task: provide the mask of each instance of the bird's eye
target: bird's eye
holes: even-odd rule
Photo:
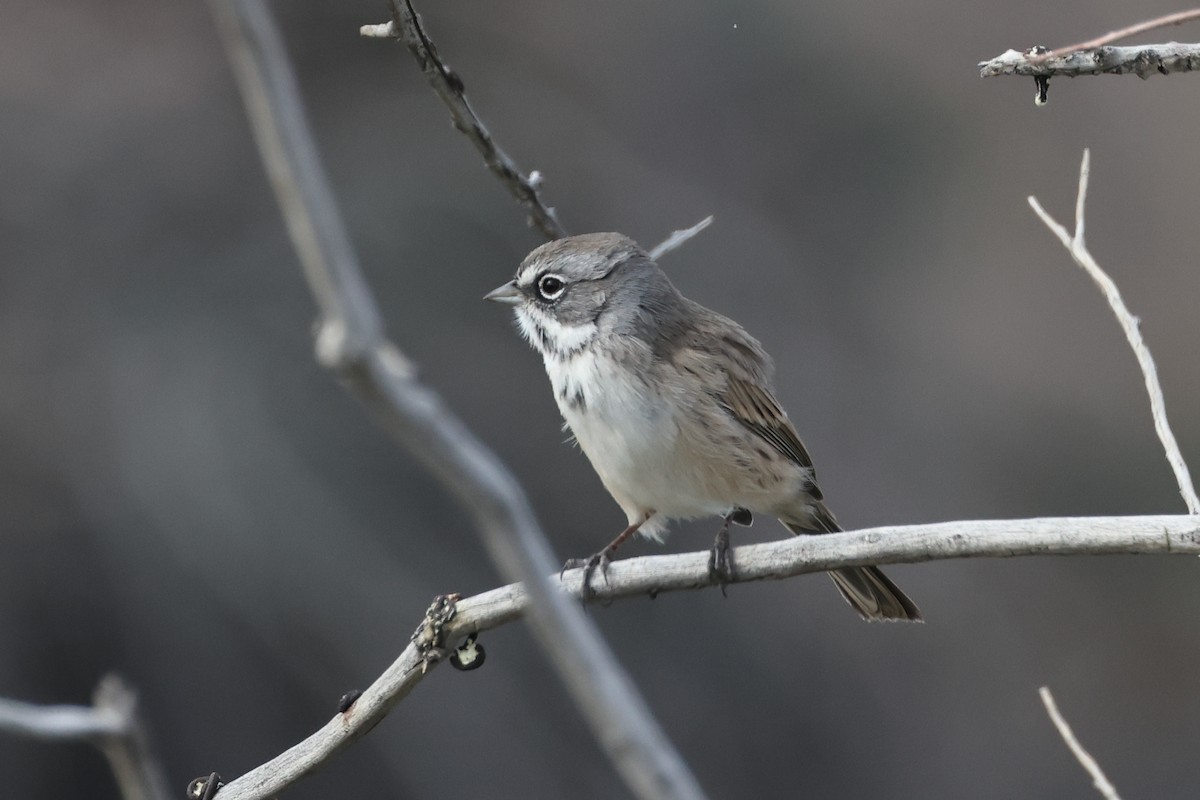
[[[548,301],[552,301],[557,299],[562,295],[566,288],[566,282],[560,277],[553,274],[547,274],[539,278],[537,282],[537,291],[541,298]]]

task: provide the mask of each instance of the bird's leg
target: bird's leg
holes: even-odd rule
[[[734,577],[734,566],[730,549],[729,530],[731,523],[741,526],[749,526],[753,520],[752,514],[749,510],[741,508],[733,508],[723,518],[723,523],[715,539],[710,555],[708,569],[709,575],[719,586],[724,597],[726,584],[732,581]]]
[[[581,598],[586,602],[594,598],[596,593],[591,584],[591,578],[598,567],[607,584],[607,571],[612,555],[619,546],[635,534],[644,523],[655,513],[651,511],[644,514],[642,518],[632,523],[619,534],[604,548],[586,559],[571,559],[566,562],[560,575],[568,569],[583,568],[584,572],[581,591]]]

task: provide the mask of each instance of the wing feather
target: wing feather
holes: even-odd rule
[[[786,414],[771,394],[758,384],[730,375],[727,388],[721,398],[722,404],[737,421],[762,438],[784,456],[806,469],[813,470],[812,460]]]
[[[773,366],[762,345],[735,322],[697,304],[690,303],[692,324],[673,341],[671,359],[678,368],[697,377],[701,383],[721,387],[711,394],[730,416],[789,460],[809,471],[809,477],[815,483],[815,472],[811,458],[786,414],[769,390]],[[814,483],[807,488],[812,498],[821,499],[821,493]]]

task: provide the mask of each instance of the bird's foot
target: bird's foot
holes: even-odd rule
[[[723,596],[726,596],[726,585],[734,580],[734,568],[728,530],[730,521],[728,518],[717,535],[710,553],[708,567],[708,575],[720,588]]]
[[[610,561],[610,548],[606,548],[586,559],[570,559],[564,565],[559,577],[568,570],[582,568],[584,571],[580,593],[581,599],[586,603],[594,599],[597,594],[592,585],[592,577],[598,568],[607,586],[608,580],[607,574]]]

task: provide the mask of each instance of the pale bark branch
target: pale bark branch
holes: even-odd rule
[[[551,240],[568,236],[567,232],[559,222],[554,209],[544,205],[539,192],[540,174],[536,172],[526,175],[504,151],[497,146],[488,130],[467,101],[462,78],[442,61],[434,44],[423,28],[419,17],[409,0],[390,0],[393,19],[389,23],[361,26],[360,35],[371,38],[394,38],[402,42],[412,53],[435,92],[448,108],[455,127],[471,141],[483,157],[486,164],[527,212],[529,224]]]
[[[1102,74],[1134,74],[1144,79],[1156,74],[1166,74],[1200,70],[1200,44],[1165,43],[1119,47],[1104,47],[1082,51],[1069,51],[1047,58],[1044,49],[1036,48],[1022,52],[1011,49],[993,59],[978,63],[981,77],[992,77],[1009,75],[1050,77],[1057,76],[1073,77]]]
[[[1151,75],[1200,70],[1200,44],[1181,44],[1174,42],[1123,47],[1108,47],[1111,43],[1124,38],[1160,28],[1200,19],[1200,9],[1193,9],[1148,20],[1077,44],[1051,49],[1039,46],[1022,51],[1010,50],[990,60],[978,64],[981,77],[1008,75],[1034,76],[1038,83],[1034,102],[1045,105],[1050,77],[1104,74],[1135,74],[1144,79]]]
[[[55,705],[41,705],[0,698],[0,731],[21,736],[54,742],[85,741],[97,747],[107,758],[124,800],[167,800],[172,796],[163,769],[152,751],[146,729],[138,712],[135,692],[115,675],[103,678],[96,691],[93,706]]]
[[[1060,712],[1048,687],[1041,687],[1039,693],[1048,715],[1062,738],[1077,760],[1093,780],[1094,786],[1105,800],[1121,800],[1115,788],[1108,780],[1098,763],[1083,747],[1075,736],[1070,726]]]
[[[384,337],[379,315],[362,275],[317,156],[293,74],[273,20],[258,0],[212,0],[211,4],[228,51],[257,142],[322,314],[317,354],[368,407],[385,430],[437,476],[470,513],[486,549],[507,579],[523,580],[531,598],[530,620],[533,631],[619,774],[639,798],[703,798],[703,792],[650,713],[647,706],[578,604],[569,600],[547,576],[555,567],[550,549],[521,488],[503,464],[447,409],[435,392],[419,382],[398,348]],[[282,787],[276,783],[259,796],[271,796]],[[316,766],[312,761],[302,766],[300,775]]]
[[[1101,289],[1123,330],[1141,369],[1149,397],[1154,426],[1176,479],[1181,494],[1191,514],[1200,514],[1200,500],[1197,496],[1188,467],[1170,427],[1165,410],[1165,403],[1153,358],[1140,332],[1140,322],[1126,307],[1117,286],[1097,263],[1087,249],[1084,236],[1085,226],[1085,205],[1090,167],[1090,151],[1085,149],[1082,158],[1076,204],[1076,229],[1073,236],[1044,210],[1035,197],[1028,197],[1029,204],[1044,223],[1059,239],[1072,257],[1087,273]]]
[[[780,579],[842,567],[984,557],[997,558],[1037,555],[1177,554],[1200,556],[1200,519],[1183,515],[1135,517],[1057,518],[952,522],[879,528],[818,536],[804,536],[734,548],[735,583]],[[336,714],[325,726],[287,751],[222,788],[219,800],[255,800],[270,797],[321,765],[331,755],[373,727],[424,678],[420,649],[411,644],[344,714]],[[664,592],[702,589],[717,586],[708,568],[708,551],[625,559],[611,563],[606,582],[595,576],[593,586],[600,591],[593,600],[606,603],[619,598],[654,596]],[[456,616],[446,625],[445,636],[450,646],[469,634],[484,632],[521,618],[529,607],[529,596],[521,584],[510,584],[458,601]],[[582,570],[570,570],[562,576],[562,587],[574,597],[581,597]]]

